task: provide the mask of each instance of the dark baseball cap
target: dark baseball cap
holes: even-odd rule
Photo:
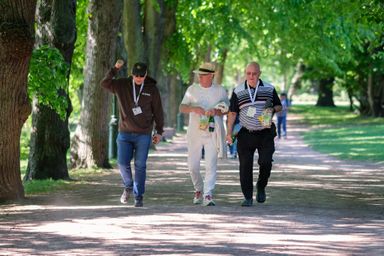
[[[141,76],[142,77],[146,75],[147,71],[147,65],[145,63],[137,62],[139,63],[135,63],[132,69],[132,75],[139,76]]]

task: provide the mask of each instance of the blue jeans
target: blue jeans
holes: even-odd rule
[[[286,137],[287,133],[286,128],[286,120],[287,116],[278,116],[277,119],[277,128],[278,138],[281,138],[281,135],[285,137]]]
[[[151,140],[151,134],[143,134],[123,132],[119,132],[117,139],[118,151],[118,163],[121,175],[125,188],[132,189],[136,198],[141,198],[145,191],[146,169],[146,163]],[[131,161],[134,157],[135,174],[133,180],[132,176]]]

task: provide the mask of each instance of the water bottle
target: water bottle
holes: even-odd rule
[[[209,132],[214,132],[215,126],[215,124],[214,117],[212,116],[209,117],[209,121],[208,124],[209,122],[208,128]]]

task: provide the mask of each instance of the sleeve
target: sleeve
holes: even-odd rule
[[[230,105],[229,110],[230,112],[234,112],[239,113],[238,99],[236,94],[234,90],[233,90],[230,101]]]
[[[111,68],[106,74],[104,78],[102,80],[100,84],[101,84],[101,86],[107,90],[112,93],[115,93],[118,82],[117,82],[118,80],[113,78],[117,73],[117,69],[115,68]]]
[[[273,89],[273,106],[282,105],[279,97],[275,89]]]
[[[181,102],[181,104],[186,105],[190,105],[191,103],[191,87],[190,85],[187,89]]]
[[[164,115],[163,110],[162,103],[159,91],[157,87],[155,87],[154,94],[152,102],[152,110],[154,115],[155,127],[156,133],[162,135],[164,130],[163,131],[164,123]]]

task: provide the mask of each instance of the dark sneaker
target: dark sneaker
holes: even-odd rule
[[[132,189],[128,188],[125,188],[122,195],[121,194],[120,202],[123,204],[127,204],[129,198],[132,192]]]
[[[203,200],[203,196],[201,191],[197,191],[194,193],[193,204],[201,204]]]
[[[135,200],[134,206],[137,207],[143,207],[143,197],[136,197]]]
[[[264,203],[266,200],[266,195],[264,187],[263,189],[258,189],[256,197],[257,202],[260,203]]]
[[[215,202],[214,202],[212,197],[211,195],[207,195],[206,197],[205,195],[203,202],[203,206],[215,206]]]
[[[253,199],[244,199],[241,205],[241,206],[246,207],[251,207],[253,204]]]

